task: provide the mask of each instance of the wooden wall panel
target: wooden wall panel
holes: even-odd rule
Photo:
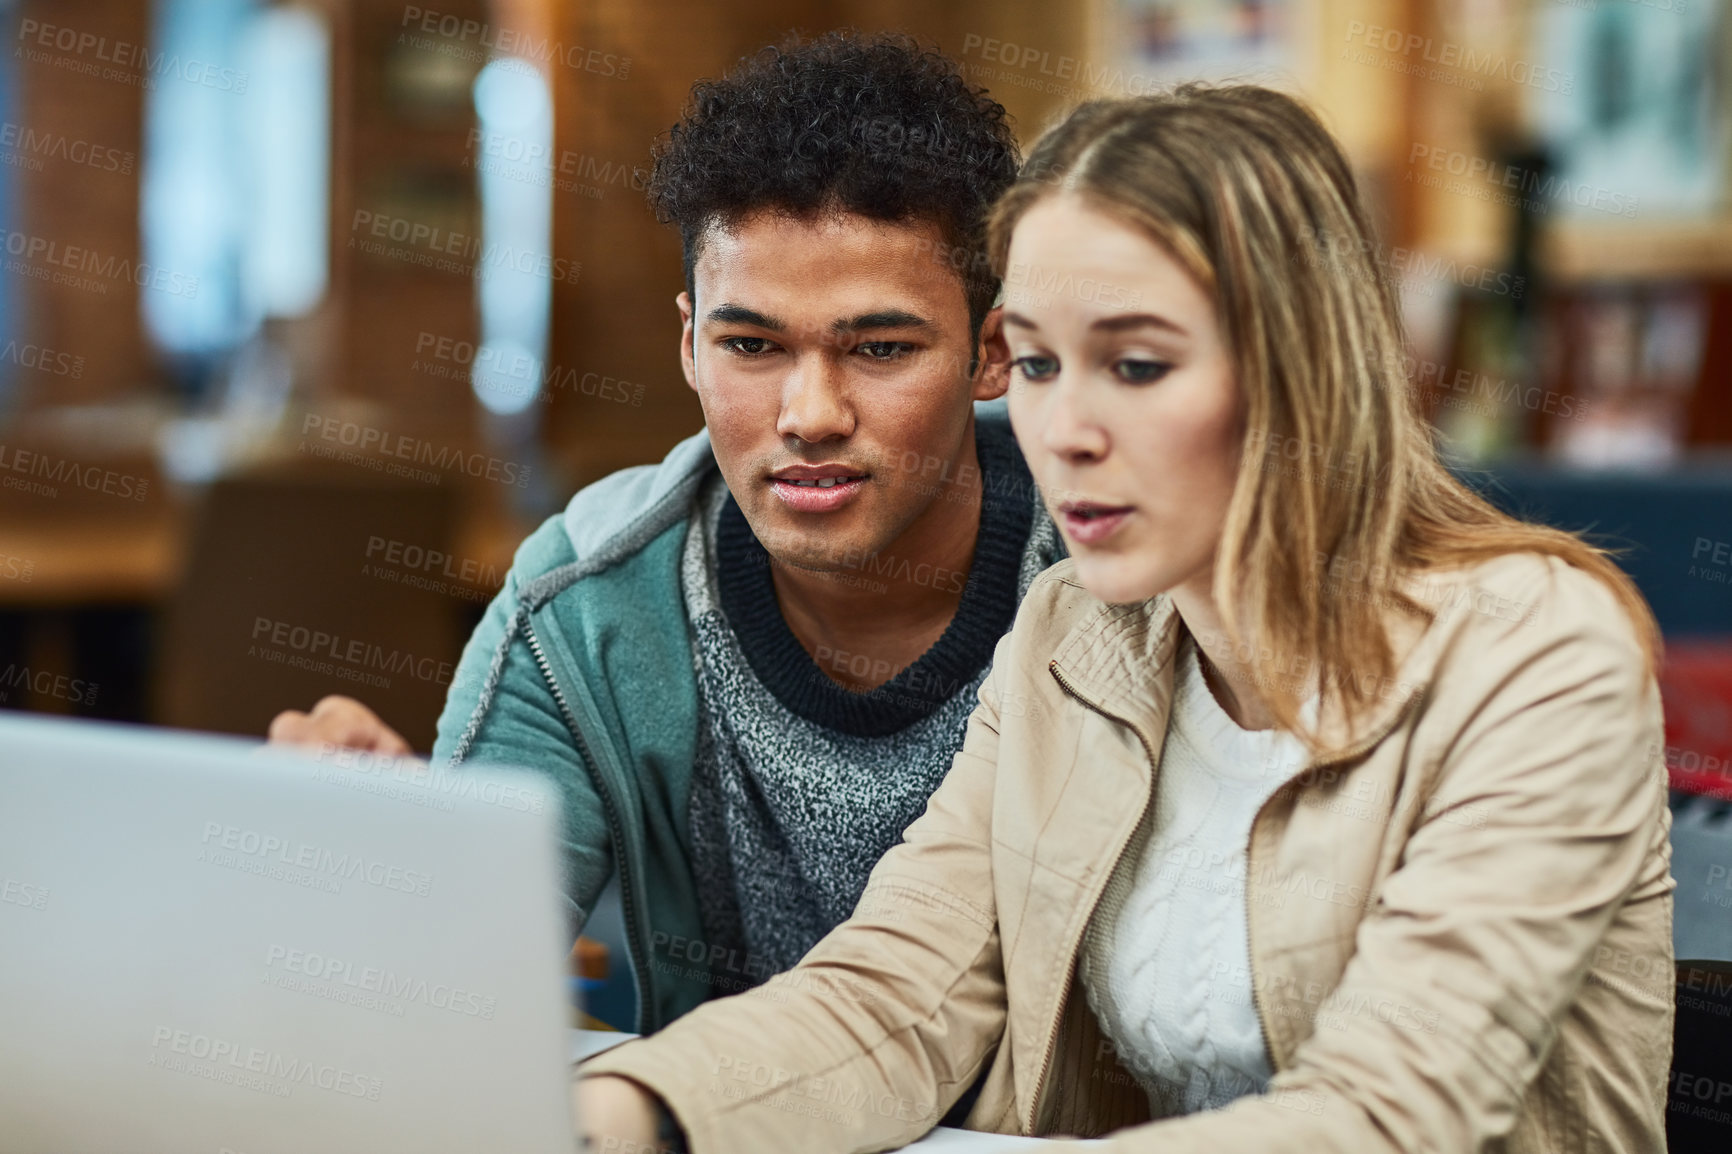
[[[142,124],[147,72],[133,64],[150,40],[149,6],[134,0],[23,0],[17,7],[16,42],[8,47],[17,76],[17,133],[51,141],[32,148],[16,142],[6,150],[31,162],[14,166],[20,202],[15,227],[26,247],[22,257],[11,252],[21,238],[9,238],[6,259],[19,301],[18,341],[84,359],[80,375],[21,372],[22,400],[29,406],[121,399],[142,381],[143,340],[136,285],[127,274],[141,259],[138,227]],[[30,269],[22,274],[11,266],[15,261]],[[56,284],[53,274],[70,274]]]

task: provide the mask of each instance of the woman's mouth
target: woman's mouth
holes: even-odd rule
[[[1130,506],[1117,506],[1093,502],[1066,502],[1060,509],[1060,519],[1067,537],[1080,545],[1098,545],[1118,531],[1135,509]]]

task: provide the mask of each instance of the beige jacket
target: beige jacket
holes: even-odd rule
[[[1275,792],[1253,821],[1245,879],[1253,993],[1276,1074],[1268,1091],[1211,1112],[1146,1124],[1147,1097],[1114,1058],[1075,979],[1083,931],[1149,800],[1166,730],[1180,620],[1167,597],[1132,606],[1107,606],[1081,589],[1065,561],[1036,581],[998,654],[952,770],[901,844],[879,862],[857,911],[792,970],[751,993],[708,1004],[654,1036],[592,1059],[581,1072],[625,1074],[660,1093],[688,1133],[693,1154],[886,1150],[919,1137],[986,1070],[970,1128],[1022,1134],[1115,1135],[1109,1149],[1130,1154],[1461,1152],[1661,1152],[1672,1033],[1671,888],[1660,703],[1625,616],[1600,582],[1558,561],[1521,553],[1454,574],[1437,621],[1397,632],[1399,675],[1355,729],[1325,710],[1329,750]]]

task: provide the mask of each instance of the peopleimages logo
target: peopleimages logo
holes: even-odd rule
[[[382,1079],[357,1073],[344,1067],[313,1061],[200,1033],[164,1026],[155,1027],[149,1065],[226,1082],[233,1081],[233,1076],[243,1074],[276,1081],[276,1086],[246,1086],[287,1097],[297,1084],[378,1102],[382,1091]],[[190,1063],[174,1060],[173,1055],[194,1061]]]
[[[53,59],[45,49],[87,59],[75,69],[85,74],[131,83],[143,80],[147,88],[154,88],[157,80],[170,77],[217,90],[245,94],[249,79],[249,73],[165,52],[153,52],[146,46],[61,25],[49,24],[33,19],[22,19],[19,25],[15,55],[35,63],[57,64],[70,61]]]
[[[236,866],[236,860],[247,859],[266,864],[304,871],[313,877],[338,885],[345,880],[359,880],[377,887],[422,897],[429,895],[434,874],[410,870],[363,855],[213,821],[204,823],[199,860],[226,867]],[[332,889],[329,884],[314,888]]]
[[[1351,273],[1363,258],[1378,278],[1397,277],[1419,289],[1417,282],[1448,283],[1518,299],[1525,294],[1525,277],[1504,272],[1494,267],[1460,262],[1451,257],[1400,247],[1384,249],[1367,237],[1350,237],[1319,232],[1300,248],[1295,258],[1315,268],[1324,268]],[[1431,296],[1428,289],[1418,295]]]
[[[49,131],[39,131],[6,121],[0,123],[0,147],[9,157],[0,163],[13,163],[33,171],[41,171],[43,158],[60,160],[102,171],[131,174],[136,160],[134,153]]]
[[[453,676],[453,663],[434,659],[360,640],[261,616],[255,618],[248,654],[313,672],[343,676],[342,669],[354,674],[376,669],[385,674],[405,673],[419,680],[448,686]],[[380,675],[368,674],[378,680],[367,683],[389,687],[389,679]],[[349,679],[367,680],[357,676]]]
[[[10,663],[0,673],[0,702],[7,701],[12,690],[20,690],[43,697],[49,697],[76,705],[90,705],[95,703],[99,687],[96,683],[40,669],[32,670],[29,665]]]
[[[731,1099],[754,1098],[760,1105],[849,1125],[858,1125],[857,1114],[864,1111],[900,1121],[932,1124],[940,1116],[934,1103],[878,1092],[865,1085],[851,1086],[838,1076],[823,1077],[767,1065],[745,1056],[718,1055],[712,1066],[712,1092]]]
[[[1421,173],[1417,181],[1424,185],[1522,207],[1545,213],[1551,203],[1565,203],[1631,219],[1638,215],[1639,198],[1635,195],[1570,180],[1559,174],[1513,164],[1415,141],[1409,149],[1407,183],[1416,182],[1414,169],[1422,167],[1439,174],[1460,178],[1464,181],[1447,181]],[[1504,195],[1503,189],[1515,189],[1515,195]],[[1485,189],[1476,188],[1475,183],[1484,183]]]
[[[367,254],[403,260],[448,272],[487,276],[502,268],[528,275],[575,284],[581,275],[582,264],[546,252],[487,242],[478,234],[462,233],[402,217],[357,208],[352,221],[350,245]],[[391,241],[408,248],[393,248],[383,242]],[[373,240],[361,239],[362,232]]]
[[[484,995],[452,985],[399,974],[382,967],[357,965],[353,962],[316,952],[272,944],[267,949],[266,966],[306,978],[313,982],[380,996],[401,1003],[413,1003],[465,1016],[490,1020],[495,1016],[498,1000],[496,996]],[[316,988],[298,991],[319,994]]]
[[[390,797],[405,798],[404,792],[376,787],[403,786],[443,803],[440,808],[450,812],[454,801],[484,804],[518,812],[542,814],[548,802],[537,789],[466,772],[454,773],[435,768],[432,764],[415,757],[381,754],[324,743],[315,757],[313,776],[321,781],[364,792],[387,792]]]
[[[1566,95],[1574,93],[1573,73],[1542,67],[1489,50],[1477,50],[1470,46],[1352,19],[1347,26],[1347,43],[1361,42],[1365,48],[1378,50],[1388,55],[1411,59],[1417,51],[1417,62],[1455,71],[1478,80],[1498,79]]]
[[[47,888],[6,877],[0,879],[0,902],[38,911],[45,910],[52,892]]]
[[[377,562],[382,554],[385,563],[420,572],[439,575],[452,580],[498,587],[503,583],[496,566],[473,559],[459,559],[443,551],[374,535],[369,537],[365,554],[368,559]]]
[[[1049,50],[967,32],[964,37],[962,57],[977,56],[984,61],[1001,65],[1010,71],[990,69],[975,65],[973,70],[984,79],[1054,94],[1073,96],[1108,95],[1143,96],[1158,90],[1163,82],[1159,75],[1125,71],[1121,68],[1063,54],[1055,55]]]
[[[197,277],[126,258],[107,255],[93,249],[19,231],[5,230],[0,236],[5,253],[16,260],[9,262],[8,271],[41,279],[69,278],[55,283],[68,283],[83,290],[107,293],[107,287],[102,280],[120,283],[191,299],[197,296],[199,284]]]
[[[551,146],[512,134],[475,128],[470,130],[466,146],[472,155],[466,162],[478,167],[492,163],[493,170],[503,175],[521,178],[525,174],[536,173],[542,186],[557,186],[566,192],[593,188],[598,198],[604,186],[611,185],[641,193],[647,185],[649,170],[623,162],[562,149],[555,153]],[[574,177],[591,183],[586,185],[564,180],[555,181],[555,173],[559,177]]]
[[[86,358],[27,342],[21,343],[14,340],[8,342],[0,352],[0,362],[10,363],[49,374],[81,379]]]
[[[405,475],[415,475],[415,479],[439,478],[439,471],[458,471],[477,479],[482,478],[521,488],[528,486],[531,467],[447,445],[440,445],[419,438],[353,422],[311,413],[304,416],[302,450],[317,456],[330,456],[367,467],[380,466],[384,472]],[[310,440],[313,433],[325,441],[356,450],[352,453],[325,449]],[[399,462],[430,466],[432,469],[417,469]]]
[[[539,39],[527,32],[498,28],[474,19],[416,6],[405,6],[399,27],[410,31],[443,38],[447,43],[438,47],[448,49],[473,43],[476,47],[448,54],[461,58],[479,61],[494,53],[504,56],[514,56],[538,63],[557,62],[567,68],[621,80],[629,76],[632,60],[628,57],[550,39]],[[416,47],[433,47],[435,43],[422,39],[408,41]]]
[[[8,446],[0,441],[0,473],[17,474],[55,484],[41,484],[34,481],[21,481],[8,475],[0,484],[7,488],[16,488],[52,497],[59,494],[55,485],[70,484],[90,492],[141,501],[149,494],[149,479],[116,472],[98,465],[83,465],[66,458],[56,458],[40,452]]]
[[[583,373],[529,355],[422,331],[416,338],[413,369],[441,379],[473,379],[472,372],[479,377],[482,389],[503,397],[521,397],[533,391],[544,404],[552,402],[556,390],[617,403],[641,406],[645,385],[591,370]]]
[[[1044,308],[1053,296],[1068,296],[1087,303],[1098,303],[1106,307],[1122,310],[1136,308],[1140,304],[1141,292],[1087,277],[1076,280],[1072,274],[1022,262],[1012,262],[1006,271],[1004,281],[1007,297],[1014,303],[1027,303]],[[1028,290],[1020,294],[1015,289]]]

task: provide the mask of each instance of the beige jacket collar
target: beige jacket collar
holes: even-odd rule
[[[1105,606],[1076,624],[1058,645],[1048,668],[1067,692],[1102,713],[1133,727],[1149,751],[1150,766],[1158,764],[1174,690],[1174,659],[1185,625],[1171,599],[1164,594],[1141,603]],[[1384,618],[1400,658],[1396,677],[1375,689],[1373,702],[1354,723],[1347,718],[1336,695],[1325,695],[1319,720],[1323,752],[1309,761],[1310,768],[1357,756],[1387,736],[1431,683],[1450,631],[1425,625],[1391,610]]]

